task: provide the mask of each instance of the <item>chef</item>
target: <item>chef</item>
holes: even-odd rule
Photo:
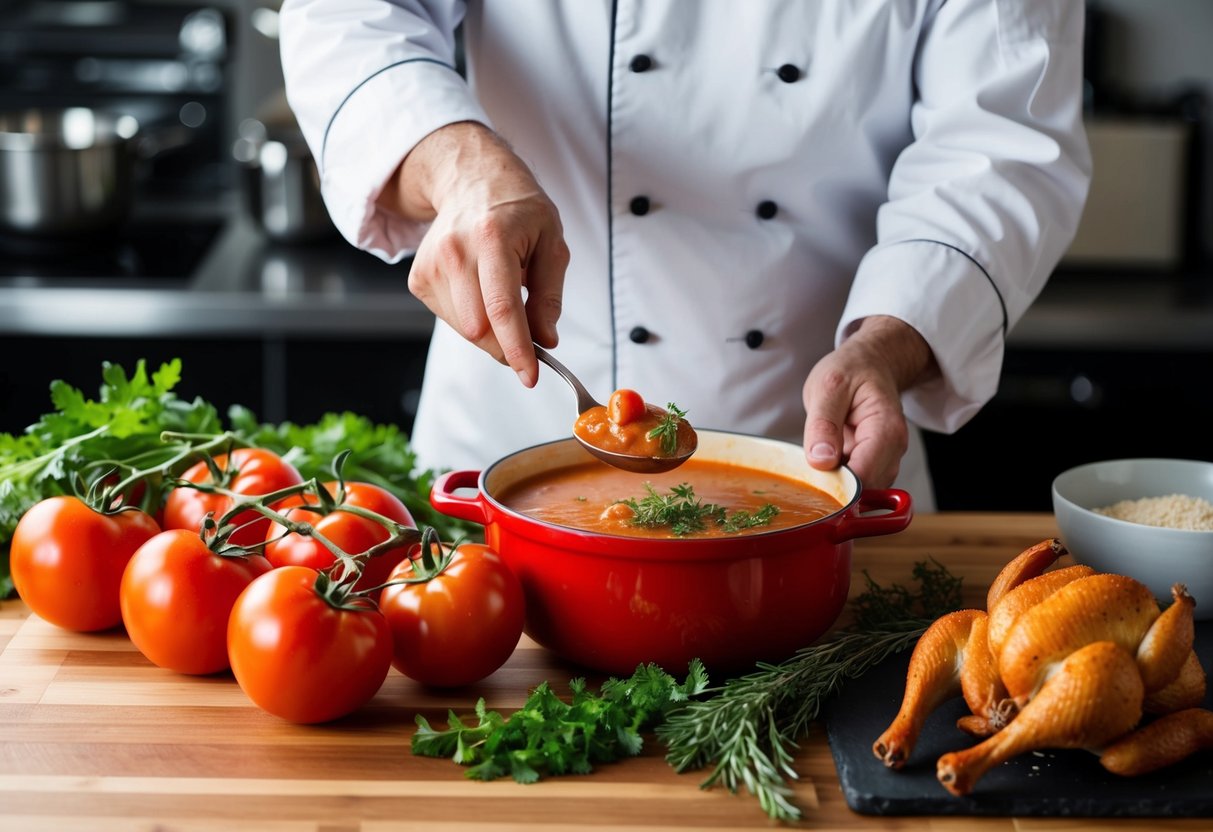
[[[320,167],[326,206],[347,240],[391,263],[414,254],[408,286],[437,316],[412,441],[423,466],[476,469],[525,446],[570,435],[576,407],[567,385],[536,362],[531,341],[547,346],[601,399],[626,386],[657,404],[676,403],[697,428],[719,428],[801,442],[810,463],[824,469],[847,463],[868,487],[906,487],[920,511],[933,510],[933,494],[919,431],[955,432],[996,392],[1007,334],[1035,298],[1073,237],[1085,198],[1091,166],[1081,119],[1083,3],[1075,0],[556,0],[286,0],[281,11],[282,52],[287,94]],[[467,69],[457,66],[457,33],[463,38]]]

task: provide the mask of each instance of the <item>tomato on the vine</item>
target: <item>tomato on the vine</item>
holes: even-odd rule
[[[325,515],[297,507],[305,504],[316,505],[318,501],[310,492],[287,498],[276,506],[276,510],[295,521],[308,523],[347,554],[356,555],[387,539],[391,534],[384,525],[372,519],[337,509]],[[335,555],[314,537],[286,531],[280,524],[270,523],[266,538],[265,555],[273,566],[299,565],[318,570],[327,569],[336,561]],[[403,502],[390,492],[374,484],[358,482],[345,482],[343,504],[371,511],[409,527],[415,527],[415,522]],[[409,546],[403,545],[373,557],[363,565],[362,575],[354,587],[355,591],[378,586],[386,581],[393,568],[407,556]],[[331,495],[338,496],[340,483],[329,482],[323,485]]]
[[[17,593],[32,611],[49,622],[65,629],[84,632],[108,629],[121,623],[119,594],[123,571],[135,551],[161,530],[151,515],[137,509],[126,509],[109,514],[99,513],[75,496],[58,496],[42,500],[26,511],[18,522],[11,541],[10,560],[11,576]]]
[[[123,574],[120,592],[122,618],[130,639],[143,655],[158,666],[186,674],[212,674],[228,668],[227,627],[231,609],[240,593],[257,577],[273,568],[266,558],[258,554],[240,555],[217,555],[196,532],[172,528],[152,537],[134,553]]]
[[[204,460],[194,464],[180,477],[186,481],[208,485],[220,485],[230,491],[246,496],[262,496],[302,482],[303,478],[291,464],[272,451],[259,448],[244,448],[214,456],[214,463],[228,482],[214,484],[210,469]],[[207,513],[213,513],[216,521],[233,508],[233,500],[228,495],[208,493],[186,486],[172,489],[163,508],[164,528],[199,532]],[[237,515],[232,523],[241,527],[231,536],[230,543],[247,547],[263,542],[270,521],[252,508]]]
[[[400,562],[388,579],[410,582],[390,585],[383,591],[379,605],[392,630],[393,666],[403,674],[427,685],[446,687],[463,686],[481,680],[500,668],[513,652],[522,633],[525,615],[525,602],[520,582],[502,558],[487,545],[465,542],[443,556],[446,565],[434,564],[427,556]],[[428,536],[416,551],[423,552],[428,547]]]
[[[381,687],[390,668],[392,655],[391,633],[384,617],[368,600],[337,607],[317,589],[328,577],[303,566],[286,566],[271,570],[253,581],[234,603],[228,627],[228,649],[232,672],[243,691],[261,709],[295,723],[323,723],[347,715],[368,702]]]

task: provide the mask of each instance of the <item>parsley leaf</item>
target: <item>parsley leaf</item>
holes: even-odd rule
[[[475,704],[476,725],[467,724],[449,710],[446,730],[435,730],[422,714],[416,716],[417,729],[411,741],[412,752],[418,756],[447,757],[468,768],[464,775],[472,779],[489,780],[508,775],[521,783],[533,783],[545,776],[589,773],[595,765],[639,754],[643,746],[643,731],[707,688],[708,680],[704,666],[696,659],[691,662],[686,680],[681,684],[655,664],[640,665],[628,680],[608,679],[595,695],[581,678],[570,681],[571,700],[567,703],[557,696],[546,681],[535,688],[521,709],[506,718],[496,711],[488,711],[482,698]]]
[[[8,545],[18,520],[30,506],[44,498],[72,493],[72,479],[90,462],[138,458],[150,465],[159,451],[168,458],[172,452],[159,438],[163,431],[213,435],[222,432],[215,407],[199,398],[186,402],[173,392],[181,377],[181,361],[174,359],[149,376],[144,360],[138,362],[131,376],[118,364],[102,364],[102,382],[97,399],[88,399],[82,391],[59,379],[50,384],[51,404],[56,408],[20,434],[0,434],[0,599],[13,591],[8,572]]]

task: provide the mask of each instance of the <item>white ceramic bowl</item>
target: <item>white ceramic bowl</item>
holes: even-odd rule
[[[1213,619],[1213,531],[1177,529],[1131,522],[1096,513],[1093,509],[1109,506],[1120,501],[1179,494],[1213,501],[1213,462],[1152,458],[1100,461],[1075,467],[1057,476],[1052,483],[1052,501],[1061,539],[1076,560],[1099,571],[1127,575],[1147,585],[1160,601],[1169,602],[1173,583],[1184,583],[1196,601],[1195,618]]]

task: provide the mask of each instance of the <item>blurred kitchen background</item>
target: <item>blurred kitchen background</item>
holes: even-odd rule
[[[202,396],[221,406],[244,403],[266,421],[310,422],[328,410],[348,409],[411,429],[432,318],[406,291],[407,264],[388,266],[338,239],[319,201],[313,164],[285,107],[276,41],[277,3],[240,0],[0,0],[0,431],[17,432],[50,408],[46,385],[61,377],[95,395],[103,359],[133,367],[136,360],[184,359],[183,397]],[[1073,247],[1038,302],[1009,337],[1005,370],[997,398],[955,436],[927,436],[941,509],[1048,510],[1051,477],[1073,464],[1110,457],[1161,456],[1213,459],[1213,54],[1213,2],[1204,0],[1092,0],[1088,5],[1086,106],[1096,171],[1086,214]],[[80,160],[85,175],[72,190],[49,190],[43,167],[56,154],[82,157],[95,133],[116,137],[116,147]],[[55,148],[11,133],[62,134],[66,147]],[[67,107],[65,117],[30,116],[29,110]]]

